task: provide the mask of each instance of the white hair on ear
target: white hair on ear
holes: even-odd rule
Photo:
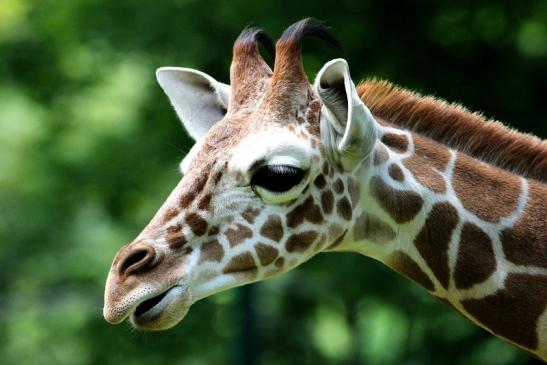
[[[350,170],[356,166],[371,153],[377,139],[378,129],[376,122],[370,111],[359,97],[354,84],[350,77],[348,63],[342,59],[335,59],[325,64],[318,74],[314,86],[327,111],[325,118],[329,121],[325,126],[332,133],[324,133],[324,135],[336,140],[332,154],[342,165],[345,169]]]
[[[338,83],[330,85],[320,85],[319,93],[324,103],[339,120],[343,122],[343,121],[347,120],[348,114],[348,102],[343,81]]]
[[[229,103],[231,88],[230,86],[217,81],[209,75],[194,69],[173,67],[163,67],[157,70],[156,74],[158,82],[168,97],[184,127],[192,138],[197,141],[203,138],[212,126],[224,117]]]

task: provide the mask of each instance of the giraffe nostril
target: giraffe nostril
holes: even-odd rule
[[[125,257],[121,261],[119,266],[119,270],[120,274],[125,275],[129,275],[134,273],[141,272],[146,270],[151,269],[154,264],[154,260],[156,256],[155,252],[153,248],[148,246],[139,246],[141,247],[136,247],[127,252]]]

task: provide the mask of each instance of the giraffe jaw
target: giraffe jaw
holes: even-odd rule
[[[153,297],[142,298],[134,308],[130,316],[130,320],[133,326],[138,330],[153,331],[159,331],[168,329],[174,326],[182,320],[188,312],[189,308],[192,303],[190,297],[187,287],[177,285]]]

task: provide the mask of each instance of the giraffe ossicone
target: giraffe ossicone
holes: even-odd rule
[[[283,273],[324,251],[351,251],[374,257],[419,284],[482,327],[545,360],[547,359],[547,142],[521,134],[453,105],[405,91],[383,81],[367,81],[356,87],[351,78],[346,60],[338,59],[326,63],[312,86],[304,73],[301,56],[302,38],[312,35],[336,44],[327,29],[309,18],[291,25],[276,43],[273,71],[258,53],[259,44],[271,49],[272,42],[260,29],[245,29],[235,42],[228,86],[197,70],[170,67],[158,69],[157,78],[188,133],[197,142],[181,164],[182,179],[140,235],[116,254],[106,283],[104,317],[109,323],[118,323],[129,317],[136,329],[164,330],[180,322],[194,302],[223,290],[261,280]]]

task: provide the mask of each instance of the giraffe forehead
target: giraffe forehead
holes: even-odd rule
[[[313,153],[312,146],[287,128],[278,127],[272,128],[256,132],[245,137],[234,149],[229,164],[229,168],[238,171],[247,171],[257,164],[263,163],[291,165],[305,170],[310,166]]]

